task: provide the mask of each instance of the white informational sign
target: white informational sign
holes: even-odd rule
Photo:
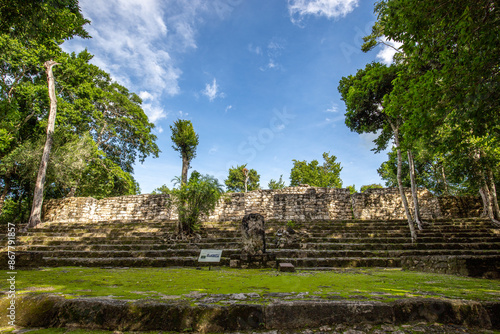
[[[199,257],[198,262],[220,262],[221,258],[222,250],[205,249],[201,249]]]

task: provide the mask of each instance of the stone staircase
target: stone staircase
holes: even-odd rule
[[[276,254],[278,262],[288,262],[299,268],[366,267],[402,267],[402,259],[410,257],[450,256],[457,257],[465,256],[497,261],[500,259],[500,229],[496,228],[487,220],[476,219],[428,220],[423,231],[419,231],[417,243],[411,243],[407,222],[402,220],[382,221],[326,221],[289,224],[293,229],[290,239],[286,242],[276,237],[276,232],[288,228],[285,222],[267,222],[267,251]],[[87,223],[53,222],[45,223],[27,233],[17,233],[17,267],[24,266],[48,267],[59,266],[122,267],[201,266],[197,261],[200,249],[223,249],[221,265],[228,265],[231,255],[240,253],[240,240],[239,223],[204,223],[196,237],[188,240],[176,240],[174,236],[175,221],[106,221]],[[1,265],[5,267],[7,239],[1,241]]]

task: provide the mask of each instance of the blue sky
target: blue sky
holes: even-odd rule
[[[231,166],[247,164],[261,175],[261,188],[266,189],[270,179],[277,179],[282,175],[288,186],[293,160],[322,161],[323,151],[335,155],[343,168],[341,175],[344,187],[355,183],[357,189],[366,184],[383,182],[375,171],[386,158],[386,153],[376,154],[371,151],[373,135],[352,133],[344,124],[345,106],[337,90],[339,80],[372,61],[391,62],[391,49],[382,46],[367,54],[361,52],[362,37],[369,34],[375,19],[373,12],[374,1],[345,0],[111,0],[104,1],[80,0],[81,12],[93,22],[87,28],[93,39],[73,39],[62,46],[68,52],[78,52],[86,48],[95,56],[92,62],[110,73],[113,78],[141,96],[145,112],[156,127],[157,143],[161,150],[160,158],[148,158],[144,163],[135,165],[134,176],[140,185],[142,193],[147,193],[164,184],[172,187],[172,179],[181,172],[181,158],[172,148],[170,125],[178,118],[191,120],[200,140],[196,158],[192,161],[190,169],[215,176],[223,183]]]

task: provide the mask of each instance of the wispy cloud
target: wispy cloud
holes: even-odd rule
[[[168,113],[162,108],[152,103],[144,103],[143,102],[142,107],[144,111],[148,117],[150,122],[155,123],[156,123],[160,120],[167,117]]]
[[[339,108],[337,104],[336,103],[332,103],[331,107],[325,110],[325,112],[332,113],[337,113],[339,112]]]
[[[153,99],[153,95],[147,91],[142,91],[139,93],[139,97],[144,101],[148,100],[152,100]]]
[[[316,126],[322,128],[327,126],[336,127],[336,126],[340,121],[344,122],[345,118],[345,116],[343,115],[338,115],[340,116],[332,117],[327,117],[321,122],[316,124]]]
[[[232,105],[228,105],[225,109],[225,113],[226,113],[234,107]]]
[[[288,0],[288,8],[292,22],[296,24],[300,24],[304,17],[309,15],[316,16],[323,16],[329,19],[342,17],[353,11],[358,5],[358,0]]]
[[[261,66],[260,69],[261,71],[265,71],[269,69],[282,69],[282,65],[280,64],[279,59],[285,49],[285,42],[277,38],[273,38],[268,44],[266,48],[267,62],[265,66]],[[259,50],[262,50],[259,48],[258,46]]]
[[[209,2],[198,0],[187,1],[183,0],[110,0],[97,2],[93,0],[80,0],[79,4],[85,17],[93,22],[86,28],[93,38],[89,40],[76,39],[66,42],[63,46],[66,51],[79,52],[86,48],[95,56],[92,62],[112,75],[113,79],[126,86],[133,91],[144,91],[150,95],[143,95],[143,100],[149,103],[142,106],[152,122],[166,117],[167,112],[160,112],[160,97],[178,95],[181,91],[179,81],[182,71],[177,60],[179,55],[197,47],[196,38],[202,15],[223,19],[231,13],[235,6],[240,4],[241,0],[216,0]]]
[[[186,118],[189,114],[189,113],[181,111],[180,109],[177,113],[178,117],[182,119]]]
[[[157,93],[165,93],[169,95],[176,95],[180,91],[177,81],[182,72],[173,62],[169,48],[161,41],[179,33],[173,28],[167,27],[162,2],[158,0],[112,0],[101,2],[97,6],[94,1],[82,0],[80,5],[85,16],[91,19],[92,24],[87,28],[92,38],[88,43],[89,51],[95,54],[94,62],[107,71],[118,81],[133,89],[142,88]],[[75,50],[79,45],[68,43]]]
[[[202,94],[208,97],[208,98],[211,102],[217,97],[223,97],[225,96],[224,93],[219,92],[219,86],[218,86],[215,78],[214,77],[212,84],[206,84],[205,88],[202,92]]]

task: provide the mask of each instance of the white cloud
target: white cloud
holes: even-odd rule
[[[171,57],[170,47],[161,41],[167,40],[178,34],[174,29],[170,30],[164,18],[165,14],[162,1],[156,0],[113,0],[98,2],[87,0],[81,0],[80,4],[84,16],[90,19],[92,23],[87,29],[92,37],[87,44],[89,51],[95,55],[93,62],[111,74],[114,79],[134,90],[143,89],[159,94],[177,95],[180,91],[177,81],[182,72],[175,64]]]
[[[142,91],[139,93],[139,97],[144,101],[148,100],[152,100],[153,99],[153,95],[147,91]]]
[[[234,107],[232,105],[228,105],[225,110],[226,113]]]
[[[398,52],[397,50],[404,44],[390,40],[389,40],[384,36],[381,40],[382,44],[382,48],[379,52],[376,57],[380,59],[384,64],[388,65],[392,64],[394,55]]]
[[[178,111],[177,113],[179,118],[183,119],[187,117],[189,114],[189,113],[181,111]]]
[[[163,108],[156,106],[150,103],[144,103],[143,102],[142,107],[144,111],[148,117],[150,122],[155,123],[160,120],[167,117],[167,113],[163,110]]]
[[[265,71],[269,69],[282,69],[282,67],[278,60],[282,54],[285,47],[285,42],[277,38],[273,38],[268,44],[266,48],[267,58],[267,63],[264,67],[260,67],[260,71]]]
[[[339,116],[331,118],[330,117],[326,117],[323,121],[315,125],[318,127],[323,127],[327,126],[336,127],[337,123],[341,121],[344,122],[345,118],[345,116],[343,115],[339,115]]]
[[[64,43],[63,47],[65,51],[78,53],[86,47],[94,56],[91,62],[111,74],[112,78],[133,91],[139,91],[143,100],[149,103],[142,105],[152,122],[166,117],[166,113],[161,110],[158,97],[174,96],[180,93],[179,79],[183,72],[176,60],[180,54],[197,47],[196,40],[197,32],[205,17],[224,19],[242,1],[238,0],[215,0],[211,2],[200,0],[110,0],[104,1],[80,0],[79,4],[85,17],[93,22],[85,28],[93,38],[86,40],[77,38]]]
[[[224,93],[220,93],[218,92],[219,88],[219,86],[218,86],[215,78],[214,77],[212,84],[206,84],[205,90],[202,93],[209,98],[210,101],[212,101],[218,96],[224,97],[225,95]]]
[[[288,8],[292,22],[295,23],[300,23],[303,17],[310,15],[317,16],[323,16],[329,19],[342,17],[353,11],[358,5],[358,0],[288,0]]]
[[[326,112],[333,113],[337,113],[339,110],[338,105],[334,103],[333,103],[331,107],[330,108],[326,110]]]

